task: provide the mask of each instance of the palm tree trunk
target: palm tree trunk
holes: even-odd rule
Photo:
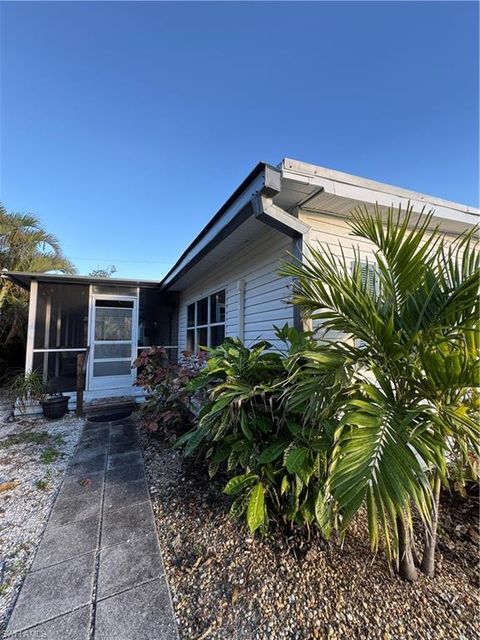
[[[437,535],[438,522],[440,498],[441,482],[438,472],[435,471],[433,492],[434,494],[434,504],[432,514],[431,525],[426,531],[426,536],[423,556],[420,568],[423,573],[429,577],[433,577],[435,572],[435,551]]]
[[[412,534],[409,528],[406,527],[402,519],[397,518],[397,523],[399,542],[398,572],[401,577],[406,580],[413,581],[417,580],[418,574],[415,564],[412,549]]]

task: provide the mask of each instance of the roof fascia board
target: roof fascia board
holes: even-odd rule
[[[187,259],[183,260],[174,271],[168,274],[168,282],[166,278],[162,281],[161,286],[163,290],[168,289],[193,267],[206,255],[220,243],[253,214],[252,204],[250,200],[235,216],[214,235],[211,238],[208,243],[205,244]]]
[[[29,291],[30,290],[30,286],[25,285],[27,284],[21,280],[18,279],[15,275],[8,272],[4,272],[0,274],[0,278],[4,278],[11,281],[14,284],[27,291]],[[31,281],[33,278],[29,281],[29,285],[30,285]]]
[[[384,206],[397,206],[401,204],[405,207],[409,201],[417,212],[427,207],[435,209],[435,217],[472,226],[478,223],[480,216],[480,210],[473,207],[467,206],[430,196],[343,173],[285,158],[282,163],[282,176],[287,179],[321,188],[326,192],[337,196],[373,204],[377,203]]]
[[[49,282],[63,284],[91,284],[117,286],[137,286],[147,288],[159,288],[159,282],[153,281],[144,281],[132,279],[125,279],[103,278],[84,276],[80,276],[69,274],[37,273],[39,272],[13,272],[5,271],[0,273],[0,277],[8,279],[24,289],[28,290],[27,282],[35,281],[40,282]]]
[[[243,222],[253,213],[251,203],[253,197],[258,193],[273,195],[279,191],[281,186],[281,171],[264,163],[260,163],[227,201],[182,255],[175,265],[164,278],[161,284],[163,288],[167,288],[197,262],[215,246]]]

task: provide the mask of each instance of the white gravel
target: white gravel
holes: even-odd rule
[[[65,470],[81,434],[84,420],[71,416],[52,421],[41,418],[25,417],[9,418],[4,415],[0,422],[0,638],[25,574],[33,559],[54,500],[64,476]]]

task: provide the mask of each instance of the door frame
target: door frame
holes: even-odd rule
[[[116,384],[111,382],[114,376],[108,377],[109,382],[104,387],[100,386],[93,386],[94,345],[95,341],[95,313],[97,300],[133,302],[132,315],[132,342],[131,365],[136,358],[138,351],[138,332],[139,310],[139,302],[138,287],[136,295],[122,295],[103,293],[93,293],[91,286],[90,288],[88,325],[88,340],[89,352],[86,373],[86,391],[99,391],[112,389],[131,389],[136,379],[136,370],[131,368],[131,373],[128,377],[128,384],[125,384],[128,376],[117,376],[123,379]]]

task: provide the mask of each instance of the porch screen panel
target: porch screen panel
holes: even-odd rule
[[[76,388],[77,372],[77,356],[79,352],[75,351],[65,352],[34,352],[33,357],[33,369],[43,375],[44,380],[47,384],[47,389],[49,393],[74,392]]]
[[[155,287],[141,287],[139,298],[138,354],[144,349],[153,346],[161,346],[166,349],[171,362],[175,362],[177,358],[178,301],[178,294],[170,292],[163,292]]]
[[[85,352],[87,347],[88,321],[89,289],[88,285],[76,284],[52,283],[38,282],[38,288],[33,345],[33,357],[32,368],[40,373],[47,384],[48,391],[52,393],[74,391],[76,387],[77,367],[77,360],[78,354]]]
[[[102,294],[122,296],[137,296],[137,287],[133,286],[124,285],[124,286],[115,284],[109,285],[101,284],[103,285],[92,284],[92,293],[102,295]]]
[[[39,282],[38,291],[34,341],[34,349],[69,348],[86,348],[87,344],[88,316],[89,289],[87,285],[72,284],[50,284]]]
[[[97,302],[95,329],[95,340],[102,341],[131,340],[132,330],[132,312],[133,302],[130,308],[105,308],[99,307]]]
[[[131,376],[132,351],[133,343],[133,326],[134,302],[127,300],[117,300],[109,299],[97,299],[95,303],[93,357],[93,378],[111,378],[117,376]]]
[[[118,358],[129,358],[131,355],[131,343],[120,344],[96,344],[94,354],[96,360]]]

